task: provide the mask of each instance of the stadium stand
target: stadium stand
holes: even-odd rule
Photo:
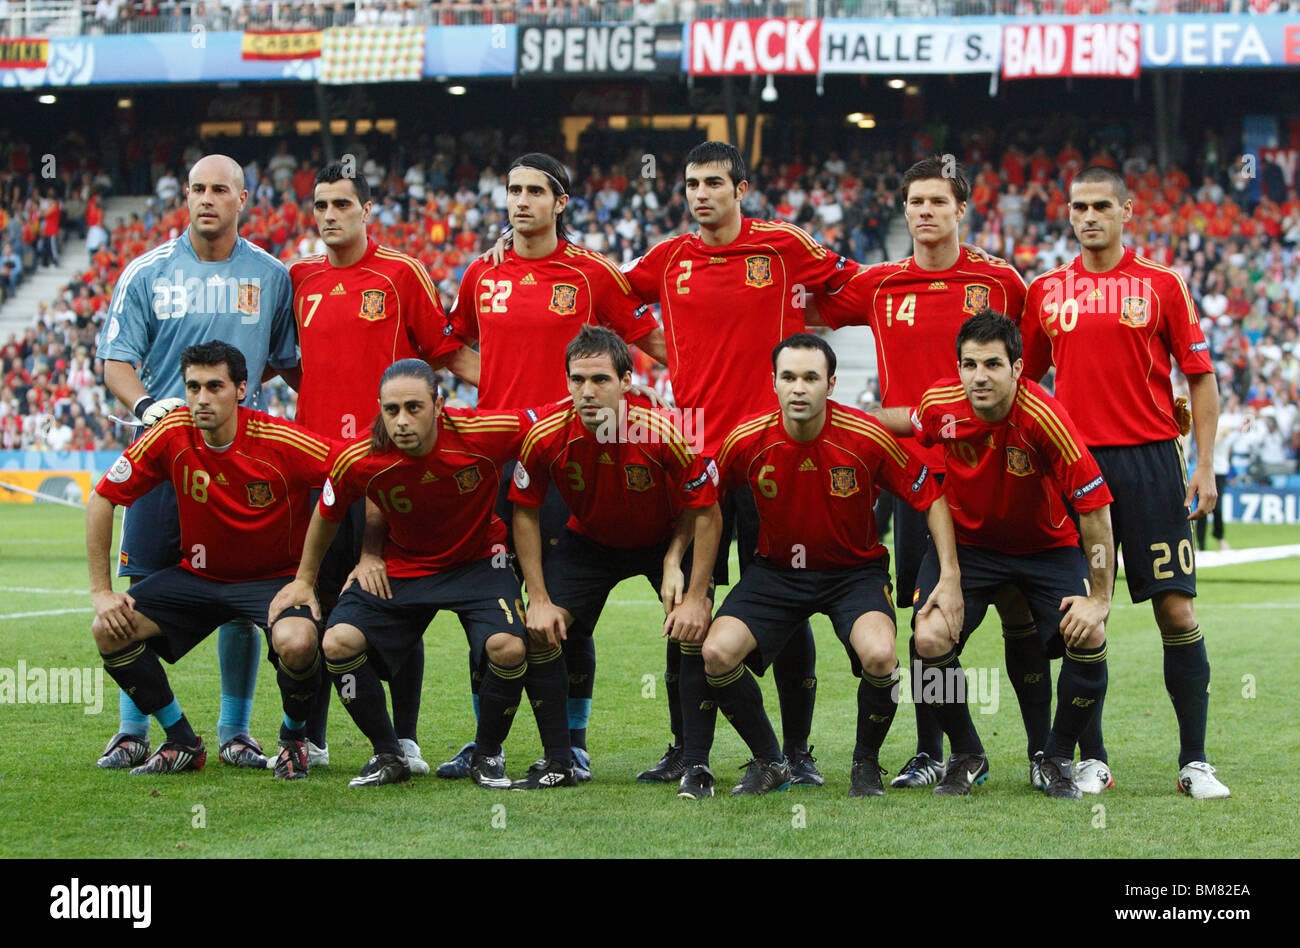
[[[1033,133],[999,134],[989,127],[926,128],[870,155],[779,147],[753,170],[745,214],[796,222],[828,246],[862,261],[902,257],[910,250],[895,195],[900,171],[922,154],[950,149],[969,166],[974,190],[965,222],[968,240],[1014,262],[1027,280],[1075,254],[1064,198],[1071,174],[1088,163],[1111,164],[1125,173],[1136,202],[1126,239],[1147,256],[1182,273],[1200,309],[1224,395],[1224,415],[1240,428],[1230,433],[1233,480],[1299,487],[1300,434],[1300,197],[1266,166],[1255,198],[1219,142],[1208,140],[1187,164],[1158,170],[1140,129],[1120,126],[1085,141],[1069,124],[1049,123]],[[161,132],[142,136],[154,144],[146,162],[123,155],[118,167],[135,169],[125,177],[106,174],[94,156],[68,162],[58,182],[37,182],[28,148],[20,141],[0,142],[1,283],[7,293],[54,263],[46,225],[56,202],[62,211],[55,242],[79,259],[70,276],[25,324],[14,326],[15,302],[0,309],[4,385],[0,393],[0,447],[111,448],[122,444],[123,432],[108,416],[130,414],[107,395],[93,345],[115,280],[126,262],[187,226],[181,183],[188,166],[210,143],[183,143]],[[378,241],[405,250],[424,262],[449,306],[467,264],[496,240],[505,224],[505,160],[515,147],[495,128],[400,143],[379,134],[346,143],[377,194],[371,233]],[[623,263],[687,228],[690,218],[677,182],[680,156],[662,154],[656,179],[638,177],[639,158],[620,140],[594,132],[583,137],[579,153],[566,156],[577,182],[568,213],[573,240]],[[309,207],[313,176],[322,159],[318,148],[296,155],[287,143],[253,139],[220,146],[244,157],[250,197],[240,233],[286,261],[321,250]],[[639,379],[670,392],[666,374],[643,357],[637,365]],[[282,386],[272,388],[271,411],[293,417],[294,393]],[[102,201],[118,190],[137,197],[116,200],[106,214]],[[472,405],[474,390],[461,386],[454,397]],[[869,383],[860,401],[874,397]]]

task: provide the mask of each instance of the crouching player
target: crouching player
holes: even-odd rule
[[[827,400],[834,388],[836,359],[829,345],[814,335],[798,333],[778,344],[772,354],[775,388],[781,410],[753,418],[733,429],[718,457],[722,489],[748,484],[752,488],[760,522],[758,557],[729,594],[707,634],[702,652],[708,681],[719,707],[754,754],[732,795],[764,793],[787,788],[792,775],[763,707],[760,689],[750,670],[761,674],[792,633],[814,613],[826,614],[848,653],[853,673],[861,679],[858,691],[857,737],[850,777],[850,797],[884,795],[878,755],[895,713],[899,677],[886,548],[879,541],[872,509],[882,486],[925,513],[942,565],[941,577],[917,613],[918,625],[932,635],[956,634],[962,623],[962,601],[952,522],[941,489],[927,469],[871,416]],[[713,777],[707,766],[695,764],[683,776],[679,796],[694,798],[712,795]]]
[[[978,627],[1000,586],[1011,583],[1024,593],[1049,657],[1064,656],[1057,686],[1057,712],[1042,755],[1039,787],[1054,798],[1080,798],[1070,770],[1076,742],[1104,697],[1107,684],[1105,627],[1114,575],[1114,548],[1109,512],[1111,496],[1098,467],[1062,406],[1034,382],[1022,378],[1021,336],[1013,321],[986,309],[964,322],[957,337],[959,379],[944,379],[928,389],[910,416],[910,426],[921,444],[943,446],[948,473],[945,488],[955,528],[966,621],[959,632],[918,625],[914,634],[919,663],[914,679],[924,701],[934,707],[953,748],[935,795],[964,796],[988,774],[988,762],[967,707],[964,678],[958,657],[968,635]],[[918,598],[935,587],[941,557],[930,547],[919,570]],[[883,419],[896,434],[906,425],[907,408],[888,409]],[[1066,498],[1080,519],[1078,530],[1070,518]]]
[[[445,408],[432,368],[420,359],[402,359],[389,366],[379,381],[379,413],[370,438],[359,440],[339,453],[311,520],[296,578],[277,595],[271,611],[305,605],[320,615],[313,588],[323,557],[352,504],[364,497],[374,502],[387,520],[389,533],[383,553],[391,598],[352,584],[339,598],[323,641],[327,668],[349,714],[374,747],[374,754],[349,786],[375,786],[409,780],[411,772],[386,705],[380,677],[394,675],[440,609],[456,612],[468,636],[475,666],[483,672],[477,740],[470,775],[483,787],[508,788],[501,751],[525,685],[527,640],[520,586],[505,554],[505,527],[493,512],[502,464],[517,455],[536,411],[477,412]],[[553,728],[564,734],[563,747],[568,748],[565,706],[567,683],[557,663],[549,663],[550,675],[529,682],[534,711],[544,738]]]
[[[710,623],[713,591],[709,567],[715,560],[722,524],[716,489],[716,468],[695,454],[671,419],[648,408],[630,405],[626,398],[631,384],[632,358],[625,342],[607,329],[585,326],[566,349],[566,371],[573,407],[538,422],[526,436],[511,488],[515,547],[528,591],[527,625],[532,641],[528,674],[543,661],[565,665],[560,644],[571,632],[591,636],[610,591],[628,576],[643,575],[652,583],[665,608],[664,634],[686,647],[698,648]],[[539,510],[553,481],[572,515],[555,545],[543,560]],[[533,780],[561,771],[552,761],[542,761]],[[682,705],[699,705],[707,696],[682,694]],[[706,568],[692,571],[683,556],[693,541],[690,562],[706,564]],[[683,708],[683,723],[689,729],[694,719]]]
[[[270,602],[295,568],[303,545],[310,490],[324,484],[331,458],[331,444],[297,426],[239,405],[247,390],[247,364],[241,352],[227,343],[214,341],[186,348],[180,361],[188,408],[174,409],[127,449],[95,488],[87,508],[87,547],[95,618],[91,630],[108,672],[144,714],[155,716],[168,738],[133,774],[171,773],[202,769],[208,752],[182,712],[158,657],[174,663],[225,622],[241,618],[267,627],[284,713],[274,775],[288,780],[307,776],[305,728],[319,670],[318,628],[306,609],[286,610],[272,626],[266,623]],[[108,565],[115,505],[128,505],[164,481],[172,482],[178,499],[182,553],[181,564],[154,573],[122,593],[113,593]]]

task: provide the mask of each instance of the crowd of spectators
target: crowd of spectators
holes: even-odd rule
[[[880,260],[885,236],[897,211],[899,173],[919,155],[949,151],[966,163],[974,180],[965,238],[1013,261],[1027,280],[1076,255],[1064,199],[1071,174],[1090,163],[1110,164],[1126,175],[1136,207],[1125,238],[1145,255],[1182,273],[1199,308],[1225,401],[1225,417],[1242,419],[1234,461],[1236,475],[1254,480],[1284,477],[1300,450],[1300,308],[1300,200],[1277,167],[1265,163],[1257,181],[1238,173],[1246,165],[1211,134],[1186,164],[1156,168],[1149,143],[1131,128],[1084,136],[1075,128],[1037,138],[972,125],[959,133],[929,126],[886,149],[787,153],[758,162],[742,207],[748,216],[793,221],[828,246],[859,261]],[[0,410],[0,447],[116,447],[128,433],[107,417],[130,414],[105,392],[93,342],[116,279],[129,260],[185,228],[188,219],[181,184],[188,166],[213,144],[161,140],[144,163],[152,196],[143,214],[116,221],[92,249],[86,271],[43,310],[23,336],[5,341]],[[506,163],[514,153],[545,144],[508,139],[500,129],[485,128],[456,137],[448,133],[406,142],[375,134],[343,145],[377,196],[370,231],[375,239],[416,256],[428,269],[449,307],[467,263],[494,243],[506,224]],[[691,225],[680,183],[680,154],[657,151],[648,175],[644,149],[585,137],[581,152],[566,155],[575,180],[566,216],[572,239],[623,264]],[[267,153],[243,152],[249,198],[240,233],[285,261],[324,250],[314,228],[310,203],[315,171],[324,159],[318,147],[293,148],[283,140]],[[62,227],[89,231],[103,173],[92,164],[69,169],[51,186],[24,168],[22,148],[12,145],[0,153],[0,188],[13,214],[4,233],[19,228],[26,253],[39,265],[39,243],[28,243],[46,200],[63,205]],[[293,392],[272,385],[270,410],[293,416]],[[640,361],[641,380],[667,388],[665,374]],[[453,384],[457,398],[472,404],[473,390]],[[111,182],[130,191],[131,180]]]
[[[309,29],[368,24],[411,26],[494,24],[558,24],[637,21],[678,22],[707,18],[802,17],[916,17],[990,15],[1011,16],[1141,14],[1260,14],[1297,12],[1300,0],[296,0],[81,0],[81,31],[87,33],[187,32],[200,25],[209,30]],[[0,35],[18,36],[39,35],[48,24],[48,10],[31,11],[16,0],[0,0]]]

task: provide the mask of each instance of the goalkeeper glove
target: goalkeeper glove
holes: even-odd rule
[[[156,401],[146,394],[134,404],[133,411],[141,420],[146,428],[152,427],[171,411],[182,406],[186,405],[186,400],[179,398],[168,398]]]
[[[1180,396],[1176,399],[1174,407],[1174,418],[1181,435],[1186,437],[1192,429],[1192,416],[1188,399]]]

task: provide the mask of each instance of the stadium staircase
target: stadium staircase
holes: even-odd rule
[[[90,265],[85,239],[74,236],[63,243],[59,248],[60,265],[29,270],[29,275],[20,285],[15,294],[0,307],[0,341],[7,339],[11,333],[20,336],[32,326],[41,302],[52,306],[64,286],[79,279]],[[143,219],[147,198],[143,196],[125,196],[109,198],[104,206],[104,220],[110,231],[119,218],[127,219],[131,213],[138,213]]]

